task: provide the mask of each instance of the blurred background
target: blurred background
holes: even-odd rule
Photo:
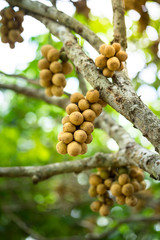
[[[0,179],[0,239],[14,240],[51,239],[79,239],[71,236],[83,236],[90,233],[101,233],[107,229],[113,228],[118,220],[132,216],[147,217],[160,215],[160,183],[155,181],[145,174],[145,179],[148,189],[140,194],[138,205],[134,208],[115,204],[108,217],[101,217],[96,213],[91,212],[89,206],[92,199],[87,195],[88,183],[88,175],[95,170],[76,174],[60,175],[33,186],[31,179]],[[56,152],[57,136],[62,129],[61,120],[65,113],[63,109],[32,98],[28,98],[12,91],[0,89],[0,167],[25,166],[35,166],[89,157],[99,151],[108,153],[116,152],[119,148],[115,141],[109,137],[107,133],[99,129],[95,129],[93,135],[93,141],[88,147],[88,151],[85,155],[76,157],[62,156]],[[125,0],[125,18],[127,31],[128,45],[127,51],[128,55],[127,65],[129,76],[137,93],[148,107],[159,117],[160,117],[160,34],[160,1],[132,0]],[[55,37],[51,35],[44,25],[29,16],[25,16],[23,24],[24,31],[21,36],[25,39],[23,43],[16,43],[15,49],[10,49],[8,44],[0,43],[0,82],[33,88],[40,88],[39,86],[33,85],[22,79],[9,76],[5,74],[17,74],[35,80],[39,79],[39,72],[37,64],[41,57],[40,49],[45,44],[51,44],[60,50],[62,43]],[[107,43],[111,42],[113,37],[112,14],[111,0],[82,0],[78,1],[64,0],[56,0],[57,8],[85,24]],[[123,223],[105,239],[146,240],[160,240],[160,223],[141,222]],[[109,114],[130,133],[137,143],[153,151],[154,149],[150,142],[123,117],[109,106],[104,109]],[[75,70],[67,76],[67,85],[64,90],[70,94],[80,90],[77,75]],[[75,33],[79,43],[87,54],[94,60],[99,54],[82,38]],[[0,0],[0,10],[9,5],[4,0]],[[39,1],[51,7],[51,1]],[[86,83],[89,89],[90,85]]]

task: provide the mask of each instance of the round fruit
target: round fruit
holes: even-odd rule
[[[120,52],[121,47],[122,46],[118,43],[116,42],[111,45],[114,47],[116,54],[119,50]]]
[[[82,150],[82,148],[80,144],[74,141],[70,143],[69,143],[67,147],[67,151],[70,156],[76,156],[80,154]]]
[[[134,188],[132,184],[130,183],[128,183],[122,186],[122,192],[125,196],[129,196],[133,194],[134,192]]]
[[[91,203],[90,207],[93,212],[98,212],[101,206],[101,203],[99,201],[95,201]]]
[[[100,208],[99,210],[99,214],[102,216],[106,216],[109,215],[109,207],[107,205],[103,204]]]
[[[127,196],[125,199],[125,203],[128,205],[133,207],[137,205],[137,198],[134,196]]]
[[[62,87],[60,86],[65,87],[66,86],[66,82],[65,77],[63,73],[57,73],[53,75],[52,80],[53,84],[55,84],[57,86]]]
[[[129,175],[124,173],[125,174],[121,174],[118,178],[118,183],[121,185],[123,185],[129,182],[130,178],[129,180]]]
[[[48,63],[47,59],[41,59],[40,61],[39,59],[38,66],[38,68],[41,70],[50,68],[49,67],[49,61]]]
[[[84,120],[84,118],[82,114],[80,112],[76,111],[76,112],[71,113],[69,117],[70,122],[75,125],[77,126],[81,125]]]
[[[83,94],[82,94],[78,92],[77,92],[73,94],[72,94],[70,98],[70,102],[73,103],[78,103],[81,99],[85,99],[84,98]]]
[[[51,63],[50,66],[50,70],[54,73],[58,73],[62,72],[62,64],[59,62],[57,61],[55,61]]]
[[[95,112],[93,110],[89,109],[88,109],[86,110],[82,113],[82,114],[84,118],[85,121],[93,122],[95,120],[96,116]]]
[[[73,138],[73,134],[69,132],[64,132],[61,136],[61,141],[65,143],[66,144],[70,144],[68,143],[72,142]]]
[[[125,203],[125,196],[124,195],[120,195],[116,197],[116,202],[120,205],[126,204]]]
[[[90,135],[87,135],[87,138],[85,142],[86,144],[90,144],[92,142],[93,138],[92,134],[88,134]]]
[[[63,125],[68,122],[69,122],[69,116],[65,116],[64,118],[63,116],[62,123]]]
[[[83,130],[78,130],[74,132],[74,137],[75,141],[79,142],[80,143],[84,143],[86,141],[87,137],[87,135],[85,131]]]
[[[86,143],[82,143],[81,145],[82,149],[80,154],[85,154],[87,152],[88,148]]]
[[[114,47],[110,45],[106,45],[103,50],[103,55],[108,58],[110,58],[114,56],[115,55],[115,51]]]
[[[53,95],[59,97],[63,95],[63,87],[59,87],[54,85],[51,87],[51,91]]]
[[[56,149],[59,154],[66,154],[67,152],[67,145],[61,141],[57,143],[56,148]]]
[[[107,63],[107,58],[105,56],[101,55],[99,56],[95,59],[95,65],[100,68],[102,68],[106,67]]]
[[[114,73],[114,71],[109,70],[107,67],[103,69],[103,75],[107,77],[112,77]]]
[[[47,88],[51,86],[52,86],[51,81],[47,81],[43,79],[40,79],[40,86]],[[50,90],[47,91],[51,91],[51,87]],[[53,97],[53,94],[52,95]]]
[[[60,52],[56,49],[52,47],[52,48],[48,50],[47,55],[47,57],[48,61],[53,62],[53,61],[57,61],[58,60],[60,56]]]
[[[101,113],[102,111],[102,107],[101,104],[97,103],[95,103],[91,105],[91,111],[92,109],[95,113],[97,118]]]
[[[46,45],[42,46],[41,50],[42,56],[45,56],[43,57],[47,58],[48,51],[53,48],[51,45]]]
[[[52,78],[52,72],[51,71],[47,69],[44,69],[40,71],[40,78],[46,81],[50,81]]]
[[[93,89],[94,90],[89,90],[86,95],[86,99],[91,103],[96,103],[99,99],[99,92],[98,91]]]
[[[79,109],[77,105],[73,103],[71,103],[66,107],[66,111],[69,116],[72,112],[79,111]]]
[[[90,186],[88,190],[88,193],[90,197],[96,197],[97,196],[96,187],[94,186]]]
[[[63,127],[63,132],[72,132],[72,133],[76,131],[76,127],[70,122],[68,122],[64,124]]]
[[[106,107],[107,105],[107,103],[101,99],[99,99],[97,103],[99,103],[102,107]]]
[[[113,182],[113,179],[109,178],[105,180],[104,183],[106,185],[107,189],[111,189],[110,188]]]
[[[114,71],[118,70],[120,66],[120,62],[118,58],[116,57],[112,57],[110,58],[109,58],[107,62],[107,66],[109,70]]]
[[[80,129],[84,130],[87,134],[88,135],[92,133],[94,129],[94,127],[93,123],[89,122],[84,122],[80,125]]]
[[[128,56],[126,52],[124,51],[120,51],[116,53],[116,57],[121,61],[126,61],[126,60]]]
[[[47,87],[46,86],[45,91],[46,96],[51,97],[53,96],[51,89],[51,87]]]
[[[114,183],[113,185],[112,183],[110,190],[113,196],[118,196],[122,194],[122,189],[120,184],[116,183]]]
[[[69,62],[63,62],[62,65],[62,71],[65,75],[71,73],[73,70],[73,65]]]
[[[100,178],[101,177],[96,174],[92,174],[91,176],[90,174],[89,180],[89,184],[95,186],[96,186],[102,183],[102,179]]]
[[[88,101],[85,99],[81,99],[80,101],[79,99],[78,106],[79,107],[81,111],[86,111],[84,110],[89,109],[90,105]]]
[[[107,190],[105,185],[101,183],[101,184],[98,185],[96,189],[97,193],[100,195],[104,194],[106,191]]]

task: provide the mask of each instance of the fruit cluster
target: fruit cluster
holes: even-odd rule
[[[1,41],[4,43],[9,43],[11,49],[12,47],[12,50],[15,46],[15,42],[23,42],[23,37],[22,39],[21,33],[23,32],[22,21],[23,23],[24,13],[22,10],[16,11],[13,8],[9,7],[8,8],[4,8],[0,13],[1,17],[1,30],[0,28],[1,34]]]
[[[103,44],[101,45],[99,51],[102,54],[95,59],[95,64],[98,68],[103,69],[103,75],[107,77],[112,77],[114,73],[114,71],[119,71],[123,70],[124,66],[123,61],[126,61],[127,57],[128,57],[126,52],[121,50],[121,45],[118,43],[114,43],[111,45]]]
[[[68,61],[67,63],[68,59],[64,51],[61,52],[54,48],[50,45],[45,45],[41,48],[41,52],[44,58],[38,61],[38,67],[40,70],[40,85],[45,88],[45,94],[50,97],[54,96],[58,96],[58,97],[63,95],[63,89],[66,85],[65,73],[66,74],[68,74],[72,72],[73,68],[72,64]]]
[[[92,174],[89,179],[89,184],[91,185],[89,188],[88,192],[91,197],[98,197],[98,200],[91,203],[90,207],[92,211],[97,212],[102,216],[107,216],[109,213],[110,209],[113,205],[115,200],[119,205],[121,205],[126,204],[133,207],[136,206],[138,201],[134,193],[138,192],[145,189],[146,185],[144,180],[144,176],[143,171],[139,168],[135,166],[130,166],[126,167],[105,169],[104,168],[98,169],[98,173],[96,174]]]
[[[69,116],[65,116],[62,120],[63,128],[63,132],[59,132],[58,139],[59,141],[56,147],[58,153],[63,154],[67,154],[67,153],[71,156],[76,156],[80,154],[85,154],[87,151],[87,144],[91,143],[93,138],[91,133],[93,132],[94,128],[93,122],[95,118],[99,116],[102,111],[102,107],[106,107],[106,102],[102,101],[104,100],[99,99],[99,92],[96,90],[92,90],[88,91],[85,98],[83,94],[79,93],[78,92],[71,95],[70,100],[71,103],[66,107],[66,111],[68,115]]]

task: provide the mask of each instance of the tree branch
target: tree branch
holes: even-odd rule
[[[124,7],[123,0],[112,0],[113,16],[114,35],[114,40],[115,42],[119,42],[124,50],[126,50],[127,46],[126,33],[125,21],[124,16]]]
[[[0,88],[5,89],[9,89],[14,91],[20,94],[22,94],[28,97],[31,97],[42,100],[50,104],[58,106],[65,109],[65,108],[68,104],[69,103],[69,99],[59,98],[54,97],[54,98],[47,97],[42,90],[34,89],[33,88],[21,87],[17,85],[13,84],[4,84],[0,83]]]
[[[77,71],[77,73],[79,81],[79,86],[82,91],[83,95],[87,95],[86,94],[88,90],[84,79],[81,73]]]
[[[81,23],[75,19],[62,12],[57,10],[53,5],[53,7],[49,7],[39,2],[35,1],[35,2],[28,0],[5,0],[9,3],[14,6],[17,6],[27,11],[31,11],[32,13],[36,13],[53,20],[56,22],[58,21],[61,24],[73,30],[77,33],[79,34],[85,39],[98,51],[99,51],[99,46],[103,44],[103,41],[92,31],[86,26]]]

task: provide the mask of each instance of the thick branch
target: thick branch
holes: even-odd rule
[[[14,84],[4,84],[0,83],[0,88],[5,89],[9,89],[21,94],[22,94],[28,97],[31,97],[42,100],[50,104],[51,104],[61,107],[65,109],[65,108],[67,105],[69,101],[68,99],[56,98],[57,97],[51,98],[46,96],[43,91],[37,89],[22,87],[19,86]]]
[[[99,50],[99,46],[103,44],[103,41],[86,26],[81,23],[75,19],[62,12],[57,10],[53,5],[53,7],[49,7],[39,2],[35,1],[35,2],[28,0],[7,0],[7,2],[14,6],[14,5],[19,7],[25,10],[30,11],[34,13],[36,13],[51,19],[57,22],[57,21],[61,24],[73,30],[77,33],[79,34],[91,44],[97,51]]]
[[[115,42],[119,42],[124,50],[126,50],[127,46],[126,33],[125,21],[124,16],[124,7],[123,0],[112,0],[113,14],[113,18],[114,34],[114,40]]]
[[[1,71],[0,70],[0,74],[5,76],[10,77],[22,79],[28,82],[29,83],[40,86],[39,81],[40,80],[35,79],[37,80],[30,79],[24,76],[19,75],[15,74],[8,74]]]

